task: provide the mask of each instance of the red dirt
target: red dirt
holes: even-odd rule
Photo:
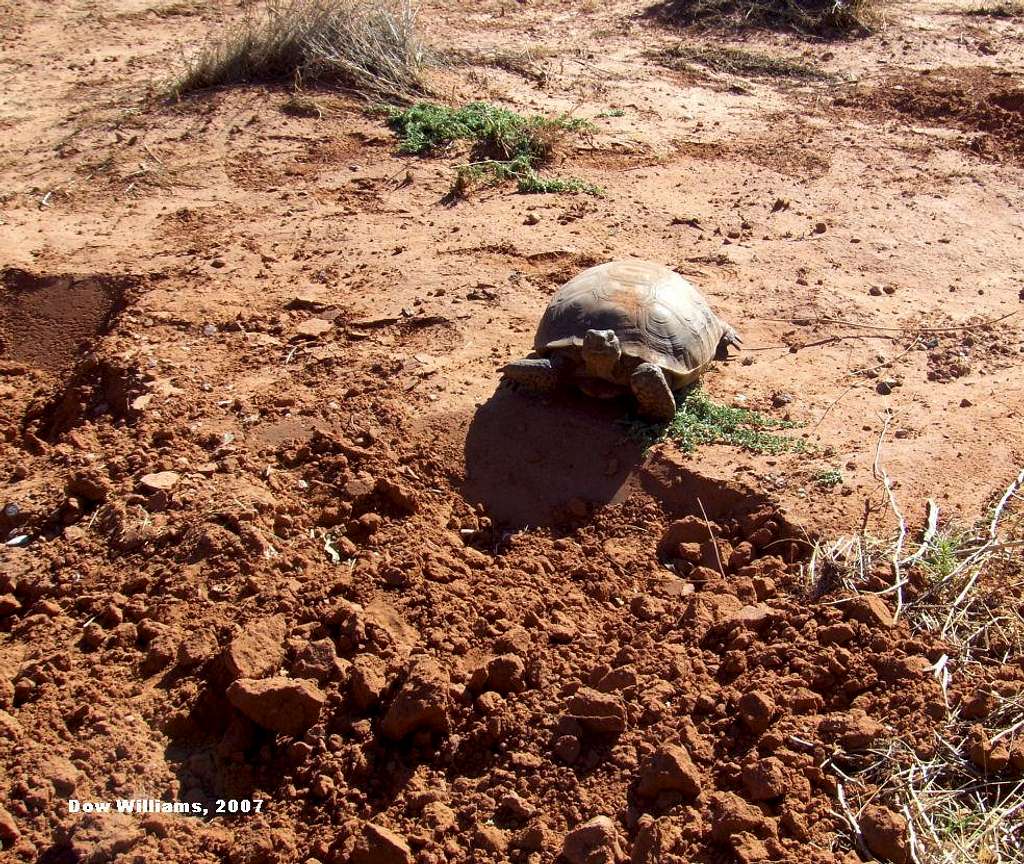
[[[522,111],[619,111],[556,167],[606,188],[607,197],[521,196],[500,187],[445,208],[450,165],[396,156],[394,138],[357,104],[323,93],[324,117],[288,114],[285,90],[255,87],[216,91],[171,106],[142,98],[212,28],[238,14],[233,4],[104,3],[103,12],[31,0],[0,5],[4,18],[3,285],[0,296],[0,534],[21,539],[0,558],[0,816],[2,854],[16,861],[445,862],[450,861],[851,862],[857,859],[837,811],[835,767],[852,769],[871,743],[896,734],[927,756],[946,705],[929,668],[949,647],[908,629],[883,599],[849,601],[839,584],[808,585],[806,561],[815,538],[892,528],[873,465],[879,457],[915,529],[931,496],[947,518],[976,519],[1021,464],[1021,168],[966,153],[943,129],[892,127],[886,114],[833,105],[830,84],[703,86],[645,61],[642,52],[680,37],[643,18],[643,4],[425,4],[423,26],[436,44],[487,48],[540,44],[544,76],[529,79],[482,65],[443,73],[453,98],[506,99]],[[808,451],[769,458],[718,445],[686,457],[671,443],[643,452],[619,423],[623,406],[574,397],[541,400],[498,387],[500,365],[526,352],[547,297],[582,267],[629,254],[665,262],[695,282],[742,333],[747,352],[707,376],[713,398],[799,421]],[[833,73],[883,77],[891,64],[1022,67],[1014,22],[971,22],[998,52],[980,60],[958,17],[915,2],[877,36],[827,47],[773,34],[758,49],[804,55]],[[67,801],[130,798],[213,806],[216,799],[262,799],[261,814],[70,814]],[[984,687],[1019,691],[1020,666],[994,663],[978,672],[956,669],[949,698],[984,713]],[[897,815],[879,808],[866,823],[876,843],[901,855]],[[814,478],[838,467],[845,482],[830,491]],[[867,573],[867,590],[885,590],[892,574]],[[948,372],[966,349],[968,368]]]

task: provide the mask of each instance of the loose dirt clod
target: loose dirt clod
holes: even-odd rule
[[[302,679],[294,680],[279,677],[256,680],[243,679],[233,682],[225,693],[230,703],[256,724],[266,729],[292,736],[300,735],[316,722],[327,697],[312,683]]]

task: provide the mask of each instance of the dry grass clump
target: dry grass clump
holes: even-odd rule
[[[873,31],[879,23],[875,0],[660,0],[646,10],[649,17],[681,25],[699,25],[707,28],[793,30],[803,33],[827,37],[837,37],[865,35]]]
[[[675,69],[687,70],[700,66],[714,72],[753,77],[784,78],[811,80],[827,80],[830,76],[816,67],[793,59],[776,57],[758,52],[725,47],[695,47],[681,44],[677,46],[649,53],[651,57],[663,65]]]
[[[556,49],[533,46],[525,49],[498,50],[492,51],[466,50],[456,50],[449,53],[449,58],[455,63],[471,66],[487,66],[509,72],[538,85],[543,85],[547,82],[548,74],[540,62],[544,59],[557,54]]]
[[[996,501],[988,518],[971,528],[939,527],[939,509],[930,501],[927,528],[910,552],[909,533],[888,479],[876,462],[876,470],[900,527],[897,537],[887,541],[861,536],[843,538],[815,552],[809,565],[809,582],[820,590],[858,590],[871,583],[880,569],[889,569],[894,583],[882,592],[913,630],[938,636],[949,649],[930,669],[941,687],[948,711],[925,754],[901,739],[891,740],[867,754],[859,770],[840,772],[839,801],[854,840],[863,845],[857,818],[869,804],[881,803],[905,817],[912,860],[940,864],[989,864],[1024,860],[1024,777],[1024,696],[1010,681],[1002,682],[995,671],[1024,662],[1024,470],[1019,473]],[[965,707],[966,698],[949,699],[954,688],[971,697],[971,710]]]
[[[271,0],[249,10],[242,19],[199,51],[168,90],[173,97],[216,86],[257,81],[306,81],[341,87],[365,97],[403,103],[427,91],[423,77],[427,53],[417,34],[415,10],[408,0]]]
[[[966,9],[963,14],[974,16],[998,18],[1024,18],[1024,3],[1019,0],[998,0],[987,5]]]

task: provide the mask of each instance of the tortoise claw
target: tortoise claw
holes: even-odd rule
[[[641,363],[630,377],[630,387],[637,401],[640,414],[645,417],[658,422],[668,422],[674,417],[676,410],[676,402],[670,386],[662,370],[653,363]]]
[[[524,388],[539,393],[549,393],[556,389],[560,382],[560,375],[549,359],[545,358],[527,358],[511,362],[504,367],[502,371],[504,376],[507,380]]]

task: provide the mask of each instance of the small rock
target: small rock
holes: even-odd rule
[[[283,677],[262,679],[244,679],[236,681],[227,689],[227,698],[241,713],[263,728],[294,737],[302,734],[317,722],[326,697],[318,687],[306,679],[291,679]]]
[[[321,318],[313,317],[298,323],[294,330],[295,335],[299,337],[314,339],[321,337],[332,329],[333,325],[332,321]]]
[[[370,822],[364,822],[361,836],[348,860],[350,864],[413,864],[414,857],[410,848],[405,839],[388,829]]]
[[[562,855],[569,864],[606,864],[614,864],[625,857],[621,848],[617,829],[611,819],[605,816],[598,816],[569,832],[563,840]]]
[[[193,668],[207,661],[217,653],[219,647],[216,635],[209,629],[200,629],[191,634],[179,644],[177,655],[177,662],[179,666],[188,669]]]
[[[670,524],[663,534],[658,547],[659,554],[666,558],[675,555],[681,543],[694,543],[701,544],[711,537],[707,524],[694,516],[687,516]]]
[[[67,758],[57,755],[50,755],[39,766],[39,776],[51,783],[55,791],[62,795],[69,795],[75,790],[81,773]]]
[[[878,595],[861,595],[845,603],[843,608],[847,617],[865,624],[871,627],[892,628],[895,622],[888,607]]]
[[[822,234],[827,231],[827,227],[826,223],[822,222],[817,222],[814,227],[814,233],[818,234]]]
[[[959,404],[961,408],[967,408],[973,406],[973,402],[966,398],[962,398]]]
[[[875,391],[881,395],[890,395],[897,385],[897,382],[891,379],[883,379],[878,381]]]
[[[362,711],[367,711],[373,707],[379,702],[387,688],[387,667],[384,661],[374,655],[364,654],[356,657],[352,664],[352,671],[350,683],[352,698],[357,708]]]
[[[581,745],[579,739],[574,735],[561,735],[553,742],[553,751],[556,757],[568,765],[574,764],[579,757],[581,752]]]
[[[686,750],[674,743],[660,746],[647,761],[641,771],[636,792],[643,797],[656,798],[661,792],[672,791],[679,792],[684,797],[690,799],[696,798],[700,794],[701,788],[700,774]]]
[[[845,644],[853,639],[855,635],[855,631],[851,625],[842,623],[821,627],[817,632],[818,639],[821,644],[825,646],[836,644],[841,645]]]
[[[720,843],[728,842],[740,833],[747,832],[758,837],[763,837],[773,833],[773,827],[763,814],[759,808],[745,801],[736,794],[729,792],[712,794],[710,801],[711,809],[711,838]]]
[[[524,224],[529,225],[537,225],[540,221],[539,217],[532,213],[528,213],[524,220]]]
[[[159,492],[170,492],[179,481],[181,476],[176,472],[172,471],[164,471],[154,473],[146,474],[139,479],[138,484],[143,491],[151,494]]]
[[[0,804],[0,840],[9,845],[13,845],[20,837],[20,832],[12,815]]]
[[[884,293],[881,287],[876,285],[872,285],[869,290],[869,294],[872,296],[880,296]]]
[[[76,473],[66,485],[65,492],[68,496],[72,496],[91,503],[102,503],[106,501],[110,491],[110,483],[95,470],[87,470]]]
[[[894,864],[907,864],[911,860],[907,821],[903,816],[883,806],[873,805],[866,808],[861,815],[859,823],[866,846],[876,857]]]
[[[0,595],[0,618],[13,614],[21,609],[21,604],[13,594]]]
[[[744,694],[739,701],[738,710],[741,718],[747,727],[756,734],[763,732],[767,729],[771,722],[775,711],[775,702],[768,694],[758,691],[752,691]]]
[[[495,855],[504,855],[508,848],[509,842],[507,835],[498,827],[483,823],[477,825],[474,833],[473,842],[474,847]]]
[[[248,624],[244,630],[229,643],[224,653],[224,665],[231,680],[263,678],[277,671],[285,660],[286,652],[284,641],[287,634],[286,619],[282,614]]]
[[[525,665],[522,659],[515,655],[502,655],[489,660],[486,669],[486,687],[502,694],[522,692],[526,688],[525,679]]]
[[[1001,771],[1006,768],[1010,761],[1010,752],[1005,743],[1001,742],[992,743],[981,725],[974,725],[971,729],[968,736],[968,756],[973,764],[986,773],[991,773]]]
[[[502,797],[499,803],[499,812],[507,818],[518,821],[524,821],[530,819],[536,812],[536,807],[524,799],[515,792],[511,792]]]
[[[785,794],[787,787],[787,779],[784,765],[780,760],[774,757],[768,757],[757,762],[745,769],[743,773],[743,782],[751,801],[766,801],[780,798]]]
[[[580,688],[570,699],[567,706],[567,715],[578,721],[584,728],[592,732],[603,734],[618,734],[626,729],[626,711],[620,700],[614,696],[589,688]]]
[[[577,633],[576,628],[568,624],[556,624],[549,625],[548,634],[550,641],[554,644],[570,644],[576,637]]]
[[[308,643],[301,649],[291,670],[295,677],[311,678],[320,682],[328,681],[337,671],[337,659],[334,643],[331,639],[325,638]]]
[[[433,658],[423,658],[415,661],[381,723],[381,730],[386,736],[395,740],[401,740],[412,732],[421,730],[444,734],[448,729],[448,696],[449,678]]]

